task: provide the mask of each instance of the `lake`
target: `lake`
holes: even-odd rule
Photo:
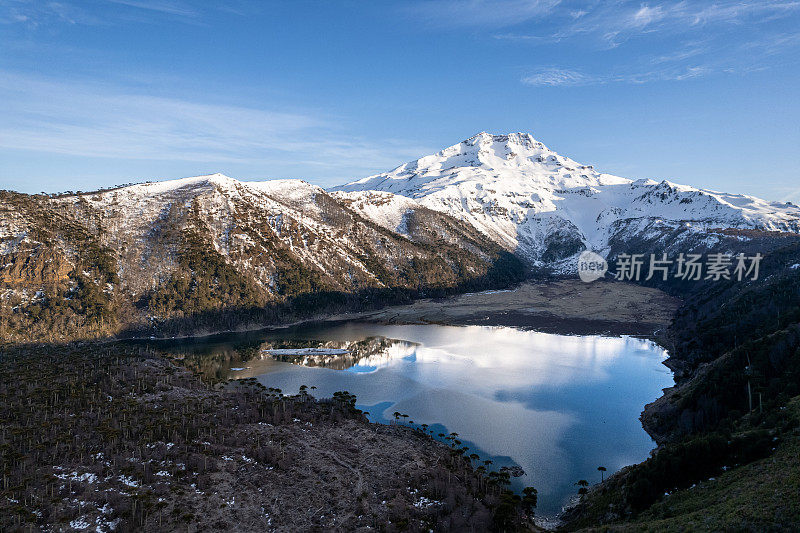
[[[220,377],[255,377],[267,387],[279,388],[286,394],[296,394],[301,385],[313,386],[312,395],[325,398],[342,389],[358,396],[357,406],[375,422],[394,423],[393,412],[405,414],[398,423],[427,424],[434,434],[457,432],[461,441],[495,468],[517,465],[526,472],[513,480],[513,487],[535,486],[539,492],[538,516],[554,516],[576,491],[575,482],[583,478],[594,484],[601,479],[597,466],[605,466],[609,474],[624,466],[644,460],[655,445],[637,419],[645,405],[660,396],[662,389],[673,385],[672,373],[661,363],[668,354],[651,341],[633,337],[558,335],[505,327],[421,325],[387,325],[351,322],[308,325],[290,328],[158,343],[159,348],[185,358],[188,365]]]

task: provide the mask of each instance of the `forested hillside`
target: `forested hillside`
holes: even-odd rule
[[[402,215],[403,230],[380,226],[321,189],[293,179],[249,185],[216,175],[157,184],[146,184],[92,193],[46,196],[0,191],[0,332],[5,341],[58,341],[114,335],[176,335],[267,325],[333,311],[354,310],[407,300],[419,295],[439,295],[487,287],[504,286],[524,278],[523,263],[497,245],[482,238],[475,229],[445,215],[411,204]]]
[[[628,529],[632,519],[640,526],[651,522],[656,529],[707,527],[700,522],[686,522],[684,515],[695,511],[697,520],[712,520],[718,529],[777,530],[800,521],[800,501],[789,495],[800,486],[800,467],[794,454],[800,444],[800,417],[796,406],[800,404],[800,257],[800,241],[795,235],[753,235],[749,246],[760,246],[766,251],[758,281],[721,280],[690,284],[672,281],[661,286],[684,298],[684,303],[660,341],[671,350],[667,365],[676,370],[676,386],[646,408],[641,420],[660,445],[649,460],[625,469],[595,489],[569,515],[568,529],[607,523],[615,529]],[[748,507],[738,511],[717,497],[727,491],[733,496],[742,492],[758,499],[760,507]],[[778,474],[787,482],[769,494],[756,488]],[[745,472],[759,478],[747,481]],[[716,508],[702,511],[705,505]]]

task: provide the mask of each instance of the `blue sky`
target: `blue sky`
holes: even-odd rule
[[[298,177],[326,186],[377,173],[455,143],[483,130],[496,133],[524,130],[562,154],[607,172],[633,178],[647,177],[781,200],[800,200],[800,1],[585,2],[546,0],[306,1],[73,0],[0,0],[0,187],[28,192],[85,190],[127,182],[221,172],[242,179]]]

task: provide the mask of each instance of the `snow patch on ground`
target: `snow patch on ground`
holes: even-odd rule
[[[331,193],[333,197],[339,199],[367,219],[378,225],[395,233],[410,237],[406,223],[406,213],[420,208],[420,204],[414,200],[401,195],[378,191],[358,191],[348,192],[340,191]]]
[[[80,474],[77,472],[73,472],[68,474],[55,474],[53,475],[59,479],[67,481],[88,483],[91,484],[97,482],[97,475],[92,473],[88,473]]]

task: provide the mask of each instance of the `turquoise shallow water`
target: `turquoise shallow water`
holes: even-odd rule
[[[662,363],[667,353],[650,341],[629,337],[576,336],[557,335],[504,327],[339,323],[169,342],[159,347],[200,360],[204,369],[223,377],[257,377],[264,385],[295,394],[301,385],[315,386],[314,396],[329,396],[342,389],[357,395],[359,408],[369,411],[371,420],[389,423],[395,410],[410,416],[406,419],[430,425],[436,434],[454,432],[483,459],[493,459],[493,466],[518,465],[527,473],[513,482],[516,488],[532,484],[540,493],[539,515],[554,515],[576,491],[576,480],[600,481],[597,466],[605,466],[609,473],[646,458],[654,445],[637,420],[645,404],[660,396],[661,389],[673,385],[672,375]]]

